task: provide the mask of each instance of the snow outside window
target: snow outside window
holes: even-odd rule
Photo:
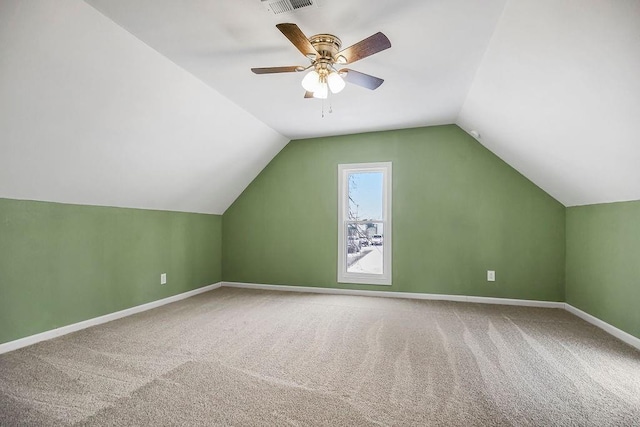
[[[391,185],[392,167],[391,162],[377,163],[343,164],[338,166],[339,197],[338,228],[338,282],[381,285],[391,285]]]

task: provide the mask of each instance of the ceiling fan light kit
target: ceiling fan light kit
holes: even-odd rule
[[[322,99],[327,99],[328,95],[328,88],[326,83],[320,83],[317,87],[315,91],[313,91],[313,98]]]
[[[313,70],[306,74],[301,83],[304,89],[311,92],[315,92],[316,89],[319,84],[320,79],[320,75],[314,70]]]
[[[342,43],[339,38],[331,34],[317,34],[308,39],[295,23],[283,23],[276,26],[311,63],[308,67],[296,66],[258,68],[251,68],[255,74],[267,74],[289,72],[300,72],[312,68],[310,72],[306,74],[301,83],[306,92],[304,98],[314,98],[327,99],[329,92],[336,94],[343,90],[347,82],[372,90],[377,89],[384,80],[376,77],[345,68],[337,70],[335,65],[349,64],[391,47],[391,43],[383,33],[379,32],[345,49],[340,50]]]
[[[328,85],[331,90],[334,94],[342,91],[346,85],[345,81],[343,79],[337,72],[333,71],[328,75],[327,80]]]
[[[302,87],[307,91],[313,93],[313,97],[323,99],[327,99],[329,89],[331,93],[336,94],[343,90],[346,84],[340,75],[335,70],[328,71],[325,69],[318,70],[320,71],[313,70],[306,74],[302,81]]]

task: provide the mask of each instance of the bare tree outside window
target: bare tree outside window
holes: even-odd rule
[[[358,172],[349,174],[349,186],[348,199],[349,203],[347,227],[348,231],[347,264],[347,273],[383,274],[383,245],[376,245],[372,244],[373,235],[383,235],[382,209],[383,201],[383,172]]]

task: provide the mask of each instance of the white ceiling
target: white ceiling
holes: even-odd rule
[[[275,16],[266,11],[259,0],[85,0],[29,0],[1,0],[0,5],[0,197],[200,212],[222,213],[289,139],[451,123],[481,132],[479,141],[566,206],[640,199],[640,142],[633,129],[640,115],[640,0],[446,0],[364,1],[321,0],[321,7]],[[308,36],[323,32],[337,34],[346,47],[376,32],[385,32],[393,47],[349,66],[354,69],[386,79],[376,92],[350,85],[332,100],[333,113],[321,118],[322,101],[303,99],[302,74],[254,75],[250,67],[305,65],[305,59],[274,26],[282,22],[295,22]]]
[[[258,0],[217,1],[213,0],[86,0],[90,4],[153,48],[227,97],[282,134],[292,139],[449,123],[455,122],[506,0],[372,1],[321,0],[321,7],[310,7],[279,15],[268,12]],[[350,68],[385,79],[383,85],[374,92],[351,84],[332,100],[333,113],[321,120],[322,100],[303,99],[304,91],[300,84],[304,74],[254,75],[249,68],[269,66],[308,65],[307,61],[274,25],[283,22],[295,22],[308,37],[320,33],[337,34],[345,48],[381,30],[391,40],[392,48],[352,64]]]

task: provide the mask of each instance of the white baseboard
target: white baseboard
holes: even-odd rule
[[[413,299],[430,300],[438,300],[464,302],[490,304],[520,306],[563,309],[602,329],[611,335],[640,350],[640,339],[613,326],[595,317],[564,302],[558,302],[514,299],[487,297],[435,294],[361,290],[334,288],[309,287],[285,285],[274,285],[236,282],[222,282],[222,286],[226,287],[281,291],[347,295]]]
[[[37,343],[38,342],[51,339],[93,326],[101,324],[155,308],[212,290],[222,287],[222,281],[218,283],[206,286],[152,302],[140,305],[116,312],[83,321],[44,332],[33,335],[6,343],[0,344],[0,354],[8,352]]]
[[[598,327],[622,341],[640,350],[640,339],[628,333],[623,331],[608,323],[571,305],[565,302],[565,309],[569,312]]]
[[[361,290],[353,289],[311,287],[284,285],[275,285],[233,282],[220,282],[159,300],[137,306],[55,329],[5,343],[0,344],[0,354],[8,352],[40,342],[128,316],[155,308],[222,287],[241,288],[297,292],[396,298],[465,302],[491,304],[564,309],[601,329],[628,344],[640,350],[640,339],[617,328],[567,303],[559,302],[528,300],[486,297],[454,295]]]
[[[528,300],[486,297],[456,295],[436,294],[365,290],[334,288],[308,287],[301,286],[256,284],[252,283],[230,282],[222,282],[222,286],[227,287],[284,291],[329,294],[351,295],[362,296],[396,298],[431,300],[438,300],[489,304],[522,306],[565,309],[565,302],[560,302]]]

